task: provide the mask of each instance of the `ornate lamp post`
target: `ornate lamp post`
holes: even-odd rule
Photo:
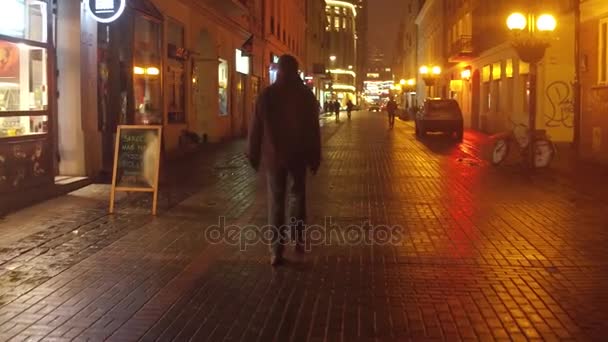
[[[441,68],[439,66],[435,66],[429,67],[424,65],[420,67],[419,71],[425,84],[428,88],[429,97],[433,97],[432,91],[433,87],[436,83],[440,76],[441,72]]]
[[[529,85],[530,89],[529,102],[529,138],[528,142],[530,167],[534,169],[534,143],[536,131],[537,101],[537,78],[538,64],[543,58],[546,50],[550,45],[553,33],[557,25],[556,19],[552,15],[546,14],[536,15],[531,13],[526,15],[517,12],[511,14],[507,19],[507,26],[512,35],[512,44],[518,55],[521,60],[529,64]]]

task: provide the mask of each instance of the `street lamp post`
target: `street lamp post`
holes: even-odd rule
[[[428,88],[429,97],[433,97],[432,91],[433,87],[436,83],[437,80],[440,76],[441,72],[441,68],[438,66],[429,67],[425,65],[420,67],[419,71],[425,84]]]
[[[529,124],[529,137],[528,141],[529,161],[530,168],[534,168],[535,160],[534,150],[536,130],[537,102],[537,79],[538,63],[543,59],[546,49],[550,46],[551,34],[556,29],[556,21],[554,17],[548,14],[542,14],[538,16],[534,14],[524,14],[516,12],[511,14],[507,20],[507,26],[512,34],[512,44],[518,55],[521,60],[529,64]]]

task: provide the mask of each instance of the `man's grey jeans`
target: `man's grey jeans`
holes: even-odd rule
[[[282,255],[284,247],[287,242],[287,227],[289,227],[297,242],[303,243],[303,231],[306,218],[306,167],[293,167],[291,168],[279,168],[267,171],[268,199],[268,216],[269,224],[272,228],[271,252],[275,255]],[[288,217],[286,222],[286,202],[288,202]]]

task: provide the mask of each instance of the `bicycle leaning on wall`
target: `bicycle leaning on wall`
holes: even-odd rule
[[[524,124],[511,122],[514,127],[512,131],[497,136],[492,153],[492,163],[495,165],[501,165],[507,158],[512,148],[519,148],[520,154],[524,161],[529,161],[529,149],[528,147],[530,138],[528,126]],[[544,168],[549,166],[557,151],[555,145],[550,139],[545,130],[536,130],[535,133],[533,153],[534,153],[534,168]]]

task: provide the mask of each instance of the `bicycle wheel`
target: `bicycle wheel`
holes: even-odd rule
[[[502,163],[507,157],[509,152],[509,143],[508,139],[501,139],[497,140],[494,146],[492,153],[492,162],[494,165],[498,165]]]
[[[546,139],[540,139],[534,141],[534,168],[545,168],[549,166],[555,154],[555,146],[550,140]]]

